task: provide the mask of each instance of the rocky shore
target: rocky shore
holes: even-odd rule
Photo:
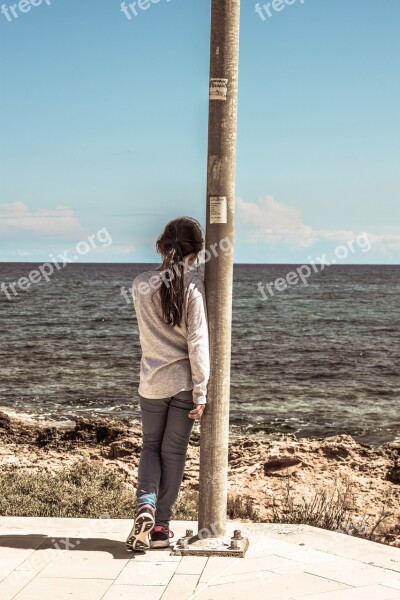
[[[277,518],[290,520],[324,510],[332,511],[346,510],[352,518],[343,532],[400,547],[400,443],[392,442],[376,447],[366,445],[345,434],[325,438],[297,439],[294,435],[277,434],[266,438],[259,436],[231,435],[229,444],[228,492],[231,504],[250,507],[251,520],[271,521]],[[124,477],[127,486],[136,489],[136,477],[142,438],[140,421],[128,418],[94,417],[77,417],[71,423],[41,422],[3,407],[0,411],[0,468],[2,472],[17,468],[32,471],[53,473],[82,459],[114,468]],[[196,421],[191,437],[181,491],[198,490],[200,438],[200,423]]]

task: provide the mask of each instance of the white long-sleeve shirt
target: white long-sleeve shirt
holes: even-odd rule
[[[158,290],[162,282],[162,271],[150,270],[142,273],[133,280],[132,295],[137,318],[142,355],[140,369],[140,381],[138,389],[140,395],[150,399],[170,397],[184,390],[193,390],[193,402],[197,404],[205,404],[210,370],[208,325],[204,283],[202,277],[193,269],[184,274],[184,299],[183,316],[180,326],[171,327],[163,321],[160,295]]]

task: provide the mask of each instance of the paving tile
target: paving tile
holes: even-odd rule
[[[127,537],[131,530],[131,527],[129,530],[119,531],[100,531],[85,529],[78,530],[75,536],[78,539],[107,539],[121,542],[125,543]]]
[[[91,519],[84,519],[81,524],[81,528],[77,531],[82,532],[82,533],[88,529],[92,529],[100,533],[125,533],[126,529],[132,528],[133,522],[133,516],[132,519],[111,519],[107,518]],[[129,531],[125,534],[128,535]]]
[[[164,592],[165,588],[164,585],[159,586],[151,585],[146,586],[132,585],[117,585],[113,584],[102,598],[102,600],[139,600],[159,600]]]
[[[0,535],[0,559],[4,557],[10,557],[14,555],[22,556],[23,557],[28,555],[41,545],[43,542],[43,536],[7,535],[4,534]]]
[[[257,571],[247,572],[241,573],[223,574],[208,582],[207,583],[214,588],[223,584],[232,583],[237,583],[249,581],[253,581],[258,580],[264,585],[267,580],[273,580],[278,575],[269,571],[259,570]]]
[[[277,569],[288,569],[301,566],[301,564],[293,560],[284,557],[272,555],[269,555],[265,557],[246,557],[243,559],[236,559],[238,562],[230,564],[232,565],[225,570],[226,574],[230,574],[233,572],[238,573],[245,573],[261,571],[271,571]],[[303,567],[301,567],[302,571]]]
[[[91,520],[83,518],[65,518],[43,517],[17,517],[1,517],[2,531],[3,533],[3,529],[13,529],[15,532],[20,531],[26,532],[28,531],[32,532],[36,531],[45,535],[50,535],[54,532],[58,531],[69,532],[73,532],[86,525],[86,522]]]
[[[383,586],[379,585],[375,585],[356,587],[344,590],[334,591],[303,596],[293,596],[290,600],[397,600],[400,596],[397,590]]]
[[[256,540],[252,538],[249,539],[249,547],[245,555],[246,557],[251,556],[266,556],[273,554],[283,556],[287,556],[292,553],[304,548],[297,543],[291,542],[266,536],[260,539]]]
[[[209,586],[207,582],[198,583],[195,590],[193,597],[194,600],[247,600],[251,598],[268,598],[268,600],[272,600],[270,595],[260,587],[260,582],[254,578],[252,582],[245,582],[241,583],[235,582],[231,584]]]
[[[52,531],[50,527],[47,527],[44,531],[39,527],[31,527],[28,522],[26,527],[16,528],[5,527],[1,527],[1,532],[0,541],[2,536],[7,537],[19,537],[24,538],[29,536],[33,538],[42,537],[43,542],[44,541],[51,538],[55,536],[62,537],[71,537],[76,536],[77,531],[78,530],[74,528],[70,529],[56,529]]]
[[[14,571],[0,582],[0,596],[1,600],[12,600],[17,593],[32,579],[36,576],[36,571]]]
[[[20,558],[21,562],[35,552],[35,548],[24,548],[0,547],[0,564],[1,566],[1,561],[6,559],[13,558]]]
[[[129,521],[124,519],[120,520],[103,519],[67,518],[27,517],[1,517],[1,534],[41,534],[46,537],[55,536],[74,536],[79,535],[87,537],[94,535],[108,533],[119,533],[123,535],[127,529],[126,537],[129,532]]]
[[[309,573],[322,577],[326,577],[345,584],[355,586],[359,586],[371,584],[385,584],[400,589],[400,575],[395,572],[378,567],[365,564],[355,560],[335,557],[330,561],[326,561],[307,565],[304,570]]]
[[[61,542],[58,538],[55,543],[44,542],[35,552],[30,554],[17,568],[19,570],[33,570],[40,571],[49,563],[56,559],[62,560],[63,558],[68,559],[74,557],[77,559],[85,555],[89,558],[93,558],[97,550],[98,560],[115,559],[122,559],[129,560],[130,556],[121,543],[107,540],[74,540],[72,543],[71,540],[63,540],[65,544]]]
[[[201,574],[200,582],[206,582],[224,574],[226,574],[227,570],[232,568],[232,566],[236,566],[238,562],[246,559],[233,557],[225,556],[227,557],[209,557],[204,569]]]
[[[281,556],[269,555],[262,557],[252,557],[247,554],[244,558],[226,557],[210,557],[201,574],[200,581],[203,582],[214,580],[223,577],[231,577],[233,573],[237,575],[244,573],[255,573],[258,571],[272,571],[276,569],[289,570],[295,566],[298,571],[301,564]]]
[[[180,563],[183,557],[178,555],[171,555],[171,549],[148,549],[147,551],[141,552],[135,552],[129,553],[133,560],[138,561],[153,562],[160,561]]]
[[[123,520],[97,519],[87,519],[77,528],[77,532],[80,537],[108,537],[109,534],[118,534],[125,539],[128,535],[133,525],[133,521]]]
[[[66,552],[60,554],[51,560],[38,574],[37,578],[51,578],[92,579],[116,579],[122,570],[129,562],[129,560],[120,559],[116,560],[109,557],[100,552],[84,552],[71,554]]]
[[[38,573],[51,561],[58,555],[60,551],[53,549],[47,549],[45,550],[37,549],[28,556],[15,568],[16,572],[21,571],[34,571]]]
[[[176,600],[176,598],[188,599],[194,594],[199,577],[200,576],[191,574],[175,574],[172,578],[162,596],[162,600]]]
[[[381,581],[382,585],[384,585],[397,589],[400,593],[400,584],[399,577],[396,575],[398,574],[394,575],[389,571],[387,571],[384,580]]]
[[[100,600],[110,586],[110,581],[103,579],[86,579],[42,578],[35,578],[26,585],[12,600],[46,600],[52,598],[59,600]]]
[[[13,572],[15,568],[23,562],[25,556],[13,555],[14,556],[0,558],[0,582],[11,573]]]
[[[328,552],[346,558],[350,558],[364,562],[370,563],[371,561],[375,565],[400,571],[400,552],[398,548],[360,538],[346,534],[315,527],[302,525],[286,525],[287,534],[282,533],[284,529],[280,530],[275,528],[271,528],[267,530],[269,536],[280,540],[299,544],[302,543],[306,547]]]
[[[247,522],[245,523],[239,523],[237,528],[241,530],[243,535],[254,537],[270,537],[296,543],[296,538],[299,533],[309,532],[311,526],[298,524],[278,523],[253,523]]]
[[[120,584],[139,585],[143,586],[150,585],[162,585],[166,586],[169,582],[174,574],[177,562],[159,561],[155,562],[137,561],[133,560],[128,563],[116,579],[115,584]]]
[[[201,556],[183,556],[176,569],[176,574],[196,574],[200,575],[204,569],[209,557]]]
[[[41,544],[39,550],[50,549],[57,549],[60,553],[64,552],[70,554],[82,554],[82,552],[101,552],[105,555],[117,559],[129,559],[133,556],[133,552],[126,550],[125,542],[118,539],[111,539],[108,537],[99,537],[89,538],[79,537],[67,539],[54,538]],[[113,535],[118,536],[118,534]]]
[[[295,575],[277,576],[267,573],[267,577],[231,583],[216,584],[212,584],[203,590],[201,583],[196,588],[196,600],[213,600],[225,598],[229,598],[229,600],[242,600],[245,598],[268,598],[268,600],[288,600],[293,597],[294,593],[298,596],[309,594],[323,593],[332,590],[346,589],[347,586],[331,580],[304,573],[296,573]]]
[[[387,558],[380,556],[375,557],[374,552],[367,552],[366,555],[367,563],[371,565],[389,569],[400,573],[400,549],[396,549],[398,550],[399,559],[396,559],[388,557]]]
[[[337,559],[337,556],[325,551],[315,550],[312,548],[308,548],[300,547],[300,549],[290,552],[286,552],[281,554],[278,552],[277,554],[288,559],[297,563],[301,563],[303,567],[310,564],[329,562],[333,560]]]
[[[213,566],[208,568],[206,572],[201,575],[199,582],[200,585],[213,586],[213,590],[215,588],[222,589],[223,585],[223,584],[249,582],[259,581],[264,585],[266,581],[270,581],[275,579],[279,579],[281,576],[275,573],[263,569],[259,569],[255,571],[243,572],[236,572],[235,563],[233,563],[233,569],[231,564],[226,563],[225,566],[221,565],[217,570]],[[217,586],[222,586],[221,588]]]

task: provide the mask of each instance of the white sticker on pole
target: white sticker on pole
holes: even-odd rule
[[[210,199],[210,223],[227,223],[227,197],[211,196]]]
[[[227,96],[228,80],[229,79],[213,78],[210,81],[210,87],[209,100],[221,100],[225,101]]]

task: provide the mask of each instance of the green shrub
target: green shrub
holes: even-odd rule
[[[96,518],[103,514],[108,514],[110,518],[129,518],[133,515],[134,493],[127,488],[123,478],[111,467],[95,465],[86,460],[76,462],[72,466],[61,469],[56,473],[43,472],[39,473],[21,471],[19,467],[6,472],[0,473],[0,514],[6,516],[76,517],[89,518]]]
[[[0,472],[0,514],[4,516],[61,517],[97,518],[101,515],[107,515],[111,518],[133,518],[137,492],[128,488],[122,476],[112,467],[104,467],[85,460],[76,462],[70,467],[65,467],[54,473],[21,471],[19,466],[5,472]],[[198,502],[198,492],[190,491],[185,493],[181,491],[174,506],[172,519],[177,520],[197,520]]]

